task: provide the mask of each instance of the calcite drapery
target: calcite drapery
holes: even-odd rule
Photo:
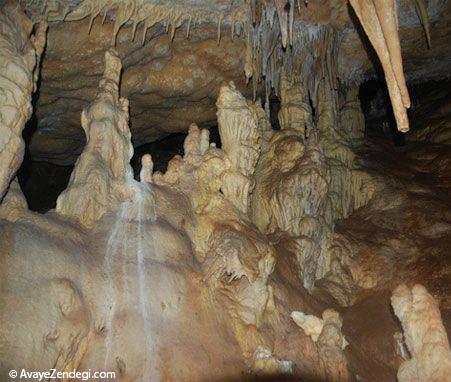
[[[438,304],[422,285],[417,284],[410,289],[403,283],[393,293],[391,300],[394,312],[402,324],[406,344],[410,354],[411,358],[402,363],[399,368],[397,377],[399,382],[409,382],[413,381],[424,382],[441,382],[451,380],[451,352],[448,338],[442,321]]]
[[[105,53],[105,69],[104,74],[100,82],[97,97],[88,107],[83,110],[81,121],[87,137],[87,144],[84,151],[78,159],[66,190],[58,197],[56,210],[58,213],[74,218],[87,227],[91,227],[113,206],[117,206],[129,191],[127,187],[128,183],[133,177],[132,170],[129,163],[133,153],[128,125],[128,100],[119,97],[119,83],[122,64],[116,51],[111,49]]]
[[[0,85],[2,92],[0,99],[0,203],[4,196],[10,183],[21,164],[24,152],[24,143],[22,139],[22,131],[31,114],[32,109],[31,102],[31,97],[38,77],[40,57],[45,46],[47,26],[47,22],[41,22],[38,27],[34,36],[30,37],[33,25],[17,5],[8,4],[0,8],[0,65],[1,69],[0,78]]]
[[[349,0],[377,54],[382,64],[393,109],[397,124],[398,130],[405,132],[409,130],[409,124],[406,109],[410,107],[410,100],[404,76],[399,37],[398,32],[397,7],[395,0]]]

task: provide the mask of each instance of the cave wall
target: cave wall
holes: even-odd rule
[[[133,103],[121,93],[121,76],[127,77],[127,60],[115,48],[101,49],[103,71],[82,109],[81,122],[86,142],[54,210],[40,215],[29,210],[17,181],[13,181],[0,206],[0,252],[1,292],[0,371],[4,376],[9,369],[115,370],[120,380],[192,381],[250,377],[268,377],[341,381],[358,380],[442,380],[449,375],[448,313],[442,318],[438,307],[449,313],[446,252],[451,228],[448,184],[444,175],[449,168],[449,135],[437,132],[443,125],[435,124],[427,129],[432,146],[416,131],[411,135],[413,143],[402,152],[390,150],[385,140],[365,141],[364,119],[357,97],[357,84],[338,82],[339,64],[334,58],[339,37],[333,27],[321,26],[296,53],[309,57],[305,65],[288,70],[296,61],[285,63],[279,76],[271,76],[280,100],[279,130],[271,128],[269,103],[246,99],[233,82],[205,89],[209,99],[216,98],[216,118],[221,145],[211,142],[209,130],[192,122],[183,143],[183,155],[174,155],[164,172],[155,170],[152,155],[140,155],[139,181],[134,179],[132,165]],[[290,22],[291,11],[275,1],[282,47],[292,41]],[[107,45],[120,41],[119,27],[131,17],[121,6]],[[391,28],[358,7],[365,30]],[[241,49],[248,56],[243,63],[254,79],[261,68],[250,51]],[[92,1],[88,9],[75,10],[71,18],[93,15]],[[386,45],[384,61],[400,53]],[[18,167],[6,164],[8,184]],[[400,94],[392,96],[394,113],[406,113],[396,107]],[[396,318],[389,309],[391,290],[392,304]],[[31,68],[27,78],[36,81]],[[62,146],[60,153],[73,155]],[[397,127],[405,131],[404,119]],[[397,85],[387,79],[389,89]],[[26,118],[20,114],[21,129]],[[189,114],[182,116],[186,127]],[[14,157],[15,151],[3,151]]]

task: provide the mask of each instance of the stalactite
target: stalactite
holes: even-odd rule
[[[405,132],[409,130],[409,124],[406,109],[410,107],[410,101],[404,77],[398,30],[397,12],[396,1],[392,0],[371,1],[357,0],[349,0],[380,60],[383,68],[392,105],[397,124],[398,130]]]
[[[32,109],[31,102],[31,94],[35,91],[39,73],[39,65],[40,57],[44,49],[46,41],[47,23],[42,21],[37,28],[35,35],[30,37],[32,23],[17,7],[6,5],[0,11],[0,22],[2,26],[0,37],[0,86],[2,90],[0,101],[0,203],[22,161],[24,150],[24,143],[22,139],[22,131],[31,114]]]
[[[243,11],[243,6],[235,6],[226,14],[219,12],[213,14],[206,12],[198,12],[194,11],[188,7],[171,7],[164,4],[158,4],[151,3],[145,0],[83,0],[76,5],[71,7],[69,3],[62,9],[59,8],[50,12],[44,7],[40,9],[37,13],[51,21],[76,21],[89,17],[88,30],[88,35],[91,30],[94,20],[102,13],[102,24],[104,23],[108,13],[114,11],[114,24],[112,36],[112,46],[116,44],[117,36],[122,26],[129,22],[132,24],[131,37],[132,42],[135,37],[138,26],[142,24],[143,28],[142,44],[144,44],[147,30],[157,23],[163,23],[166,29],[166,33],[170,33],[171,41],[174,37],[177,29],[186,21],[187,27],[186,38],[188,38],[192,26],[198,24],[203,20],[208,19],[215,15],[218,21],[218,44],[221,37],[222,22],[227,19],[231,21],[232,25],[232,36],[236,33],[237,27],[247,20]],[[25,2],[25,6],[31,8],[36,12],[36,9],[29,3]]]
[[[423,27],[425,34],[427,42],[427,43],[429,50],[432,46],[431,43],[430,26],[428,13],[427,8],[427,1],[425,0],[412,0],[415,6],[418,17]]]
[[[286,0],[274,0],[276,10],[277,10],[278,19],[279,23],[279,27],[281,32],[281,39],[283,48],[286,48],[288,42],[289,34],[289,14],[290,10],[287,11],[287,6],[290,7],[290,3]]]
[[[255,25],[249,24],[247,35],[246,61],[245,72],[248,79],[252,77],[254,88],[264,79],[266,96],[274,89],[277,96],[281,74],[288,73],[292,76],[300,76],[307,84],[308,91],[314,107],[317,97],[317,91],[320,79],[324,77],[328,79],[330,88],[338,89],[338,67],[337,63],[338,51],[338,33],[330,26],[306,26],[299,24],[294,24],[294,1],[276,2],[268,1],[261,5],[261,15],[259,19],[259,23]],[[280,16],[278,12],[287,13],[290,22],[282,26],[278,23],[273,23],[276,12],[280,21]],[[290,49],[285,48],[283,42],[285,38],[291,44]],[[286,38],[282,27],[286,27]],[[283,11],[281,6],[284,2]]]
[[[192,20],[192,16],[189,16],[187,27],[186,36],[186,38],[189,38],[191,24]]]
[[[12,222],[15,222],[28,212],[28,205],[24,195],[23,194],[17,178],[15,178],[11,182],[4,198],[0,206],[0,219],[5,219]]]
[[[218,17],[217,22],[218,23],[217,28],[217,45],[221,44],[220,43],[221,37],[221,31],[223,16],[221,13]]]

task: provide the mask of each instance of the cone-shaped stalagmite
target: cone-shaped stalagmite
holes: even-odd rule
[[[119,84],[121,69],[121,61],[116,51],[111,49],[105,53],[105,71],[100,83],[96,99],[82,111],[82,125],[87,137],[87,143],[83,152],[77,161],[67,189],[59,196],[56,209],[59,213],[76,218],[85,226],[90,227],[103,216],[106,211],[121,201],[127,191],[127,183],[132,177],[132,171],[129,163],[133,154],[128,123],[128,100],[119,96]]]

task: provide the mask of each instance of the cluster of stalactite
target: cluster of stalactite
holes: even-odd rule
[[[337,65],[339,36],[334,28],[326,25],[305,25],[301,23],[294,23],[292,16],[289,17],[290,21],[288,29],[281,21],[281,12],[276,12],[277,5],[269,3],[257,5],[261,7],[258,20],[249,17],[247,31],[247,44],[245,70],[245,74],[249,81],[251,78],[255,94],[260,82],[264,82],[265,93],[267,97],[273,88],[277,94],[280,88],[280,81],[282,74],[293,76],[301,76],[312,101],[316,102],[320,78],[326,77],[331,88],[338,89],[338,76]],[[290,14],[292,14],[293,6],[289,6]],[[278,17],[279,23],[275,22],[275,17]]]
[[[217,39],[219,44],[223,23],[230,26],[232,40],[237,34],[247,41],[244,70],[247,81],[252,80],[255,100],[258,86],[263,80],[266,97],[270,94],[271,89],[279,90],[280,75],[284,72],[303,76],[313,102],[317,99],[320,78],[326,78],[331,89],[337,89],[338,74],[337,66],[339,35],[332,27],[325,25],[305,25],[301,22],[295,22],[295,7],[301,13],[301,2],[293,0],[253,0],[235,5],[225,10],[188,9],[184,7],[150,3],[144,0],[84,0],[75,6],[59,0],[24,1],[31,14],[38,18],[73,21],[90,17],[88,33],[97,17],[102,16],[104,23],[109,14],[114,14],[114,26],[111,44],[115,45],[119,30],[127,23],[132,25],[130,39],[134,40],[138,26],[142,26],[142,43],[145,42],[147,30],[158,23],[163,24],[173,39],[177,29],[185,24],[188,37],[191,26],[206,20],[217,19]],[[410,107],[410,101],[404,78],[398,28],[396,1],[390,0],[381,2],[373,1],[349,0],[378,56],[383,67],[394,112],[399,130],[405,132],[409,127],[406,109]],[[422,0],[414,1],[430,47],[430,37],[427,7]]]
[[[216,20],[217,24],[218,44],[221,38],[222,24],[230,24],[232,38],[237,35],[242,35],[243,28],[246,12],[243,12],[244,5],[235,5],[224,11],[219,10],[163,4],[158,2],[154,3],[144,0],[84,0],[75,5],[68,1],[64,2],[60,0],[20,0],[34,19],[39,20],[43,18],[53,21],[75,21],[89,18],[88,33],[90,33],[94,20],[101,16],[103,24],[111,16],[114,20],[112,39],[112,45],[115,45],[119,31],[126,24],[132,24],[130,40],[135,40],[137,33],[137,29],[141,27],[141,42],[145,43],[147,31],[157,24],[162,24],[173,40],[177,29],[185,26],[185,36],[189,36],[191,28],[204,21]]]
[[[409,124],[406,109],[410,108],[410,100],[404,76],[403,67],[398,29],[398,22],[397,5],[395,0],[388,0],[380,1],[372,0],[368,1],[356,0],[349,0],[376,52],[380,60],[384,71],[388,89],[397,125],[399,131],[405,132],[409,130]]]

